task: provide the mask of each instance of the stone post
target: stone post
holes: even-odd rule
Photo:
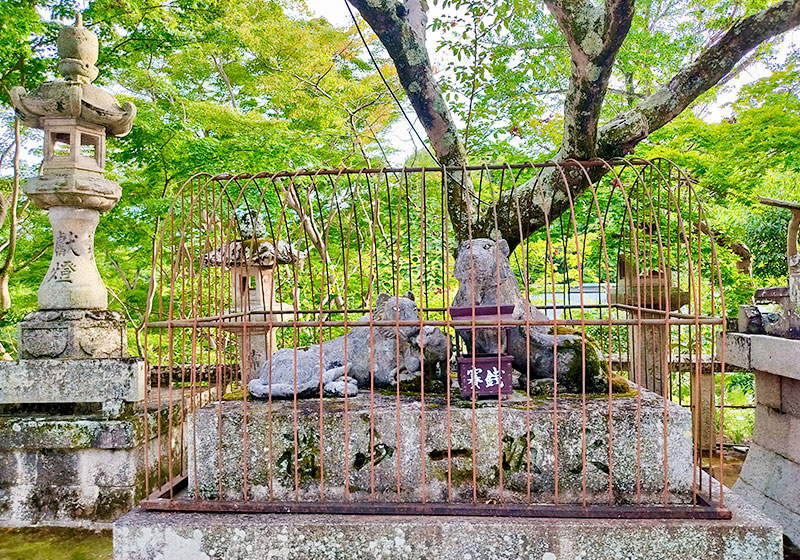
[[[622,271],[615,290],[611,295],[612,302],[626,305],[629,309],[628,317],[635,320],[641,315],[642,319],[664,319],[666,310],[674,312],[690,302],[689,293],[671,285],[669,275],[661,271],[651,271],[636,277],[626,274],[634,268],[623,262],[619,267]],[[628,362],[633,381],[639,381],[644,388],[669,399],[670,367],[667,361],[670,355],[670,333],[664,324],[645,324],[629,326],[629,351]],[[716,440],[714,376],[708,371],[703,371],[703,365],[690,360],[687,364],[690,373],[691,405],[697,425],[697,444],[705,449]],[[696,356],[694,360],[700,360],[700,356]],[[676,364],[681,368],[685,364]],[[632,309],[640,307],[639,311]]]

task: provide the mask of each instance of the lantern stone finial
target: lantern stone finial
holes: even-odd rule
[[[78,12],[74,26],[62,28],[58,33],[57,44],[59,58],[58,71],[67,81],[76,81],[82,83],[89,84],[97,77],[99,72],[95,64],[98,58],[98,38],[92,31],[83,27],[82,13]]]

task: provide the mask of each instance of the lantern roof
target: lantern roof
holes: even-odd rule
[[[204,255],[205,264],[209,266],[250,267],[271,267],[275,265],[299,263],[306,259],[306,252],[298,250],[288,243],[280,240],[277,244],[277,250],[274,244],[265,240],[247,239],[233,241],[223,244],[216,249]]]
[[[65,79],[46,82],[29,92],[23,87],[11,88],[10,95],[16,112],[28,127],[44,129],[43,119],[50,117],[65,117],[77,119],[103,127],[110,136],[123,136],[130,132],[136,113],[136,106],[128,101],[121,105],[114,96],[90,83],[97,77],[99,71],[95,65],[98,57],[98,38],[92,31],[83,27],[82,14],[78,13],[75,25],[61,28],[57,41],[59,58],[58,71]]]

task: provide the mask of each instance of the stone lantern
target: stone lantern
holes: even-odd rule
[[[18,461],[34,468],[0,469],[0,526],[37,524],[82,525],[111,522],[135,505],[145,491],[145,479],[158,480],[158,468],[146,472],[145,454],[158,453],[158,465],[166,461],[179,442],[159,443],[159,432],[146,430],[168,416],[142,406],[148,396],[143,359],[126,356],[126,325],[120,314],[107,309],[107,292],[94,261],[94,237],[100,214],[113,208],[122,195],[120,185],[104,176],[106,136],[122,136],[130,132],[136,109],[130,102],[120,105],[114,97],[90,84],[97,77],[98,37],[83,27],[79,15],[75,26],[62,29],[58,34],[59,71],[65,79],[46,82],[30,92],[18,87],[9,92],[19,118],[27,126],[44,130],[44,159],[39,176],[27,180],[22,188],[32,203],[48,213],[53,232],[53,256],[38,293],[38,311],[30,314],[19,324],[19,361],[0,363],[0,408],[4,413],[1,424],[12,428],[0,449],[0,464]],[[180,403],[169,410],[169,419],[179,418]],[[48,465],[52,475],[42,476],[41,465]]]
[[[247,239],[232,241],[205,255],[205,265],[227,267],[230,276],[231,306],[224,311],[228,317],[225,322],[234,323],[230,326],[223,325],[224,329],[234,333],[239,337],[242,365],[245,370],[244,383],[259,376],[261,368],[266,361],[277,349],[276,329],[262,324],[264,323],[293,320],[295,309],[292,305],[276,301],[276,266],[297,263],[299,267],[306,258],[306,254],[281,241],[277,243],[277,247],[268,241],[257,237],[257,232],[240,226],[243,235],[254,236]],[[245,320],[262,323],[247,327],[245,331],[240,325]]]
[[[117,183],[105,177],[105,135],[124,136],[130,131],[136,112],[135,106],[128,102],[120,106],[115,97],[91,84],[97,76],[98,41],[96,35],[83,27],[80,13],[74,26],[61,29],[57,41],[59,57],[58,69],[65,79],[47,82],[30,92],[18,86],[9,92],[16,111],[24,124],[44,131],[44,159],[40,175],[28,180],[23,187],[25,193],[37,207],[47,211],[53,232],[53,253],[50,266],[38,291],[39,312],[29,315],[20,325],[20,357],[25,358],[53,357],[71,358],[122,357],[126,351],[125,326],[118,314],[107,310],[107,292],[96,266],[94,254],[94,236],[100,214],[113,208],[121,197],[121,188]]]

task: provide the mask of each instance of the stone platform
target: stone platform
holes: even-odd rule
[[[473,462],[478,501],[500,499],[500,471],[503,501],[551,503],[555,500],[554,405],[552,399],[527,400],[518,395],[498,408],[496,400],[478,402],[474,414],[469,402],[453,399],[449,411],[444,398],[426,398],[424,412],[418,397],[382,395],[350,397],[344,414],[344,399],[324,399],[321,420],[319,399],[302,400],[291,401],[247,401],[246,452],[244,441],[244,410],[243,401],[213,402],[188,417],[187,436],[189,491],[204,499],[243,499],[245,463],[249,499],[319,501],[323,484],[326,500],[344,499],[346,473],[351,500],[370,500],[371,489],[383,501],[422,501],[448,501],[448,477],[454,502],[470,502],[473,498]],[[584,416],[580,396],[557,399],[558,445],[558,494],[560,503],[580,502],[585,474],[587,503],[609,503],[609,472],[613,472],[614,503],[631,503],[637,500],[637,481],[642,503],[662,504],[666,469],[669,493],[667,499],[675,504],[689,501],[693,472],[690,413],[646,390],[639,395],[615,398],[612,402],[612,454],[609,458],[609,400],[601,397],[588,399]],[[585,419],[586,462],[583,468],[583,425]],[[667,457],[665,470],[664,433],[667,438]],[[294,431],[295,416],[298,428],[296,448]],[[369,450],[371,433],[374,438],[374,451]],[[530,437],[530,468],[527,442]]]
[[[800,341],[765,335],[752,335],[728,332],[726,342],[726,357],[729,364],[755,371],[756,407],[753,441],[734,490],[781,525],[785,533],[795,545],[800,546]]]
[[[172,439],[168,437],[169,424],[177,425],[181,415],[181,407],[189,404],[178,401],[173,406],[171,416],[168,406],[157,412],[155,397],[149,404],[149,438],[144,435],[144,415],[140,406],[128,405],[121,415],[112,418],[102,412],[80,411],[85,405],[73,406],[69,413],[56,413],[51,405],[0,406],[0,526],[68,526],[105,527],[135,506],[145,495],[145,445],[148,449],[151,483],[156,488],[168,477],[168,451],[171,446],[175,464],[173,472],[178,470],[177,462],[180,451],[180,430],[173,430]],[[19,407],[27,410],[14,411]]]
[[[137,508],[114,524],[114,560],[253,560],[265,558],[276,560],[573,560],[661,560],[693,559],[714,560],[783,560],[782,537],[777,525],[729,492],[725,492],[725,502],[733,514],[732,520],[546,519],[483,517],[245,514],[147,512]]]
[[[24,359],[13,362],[0,362],[0,406],[21,403],[32,404],[99,403],[108,415],[118,415],[124,404],[141,402],[145,395],[144,362],[138,358],[74,359]]]

